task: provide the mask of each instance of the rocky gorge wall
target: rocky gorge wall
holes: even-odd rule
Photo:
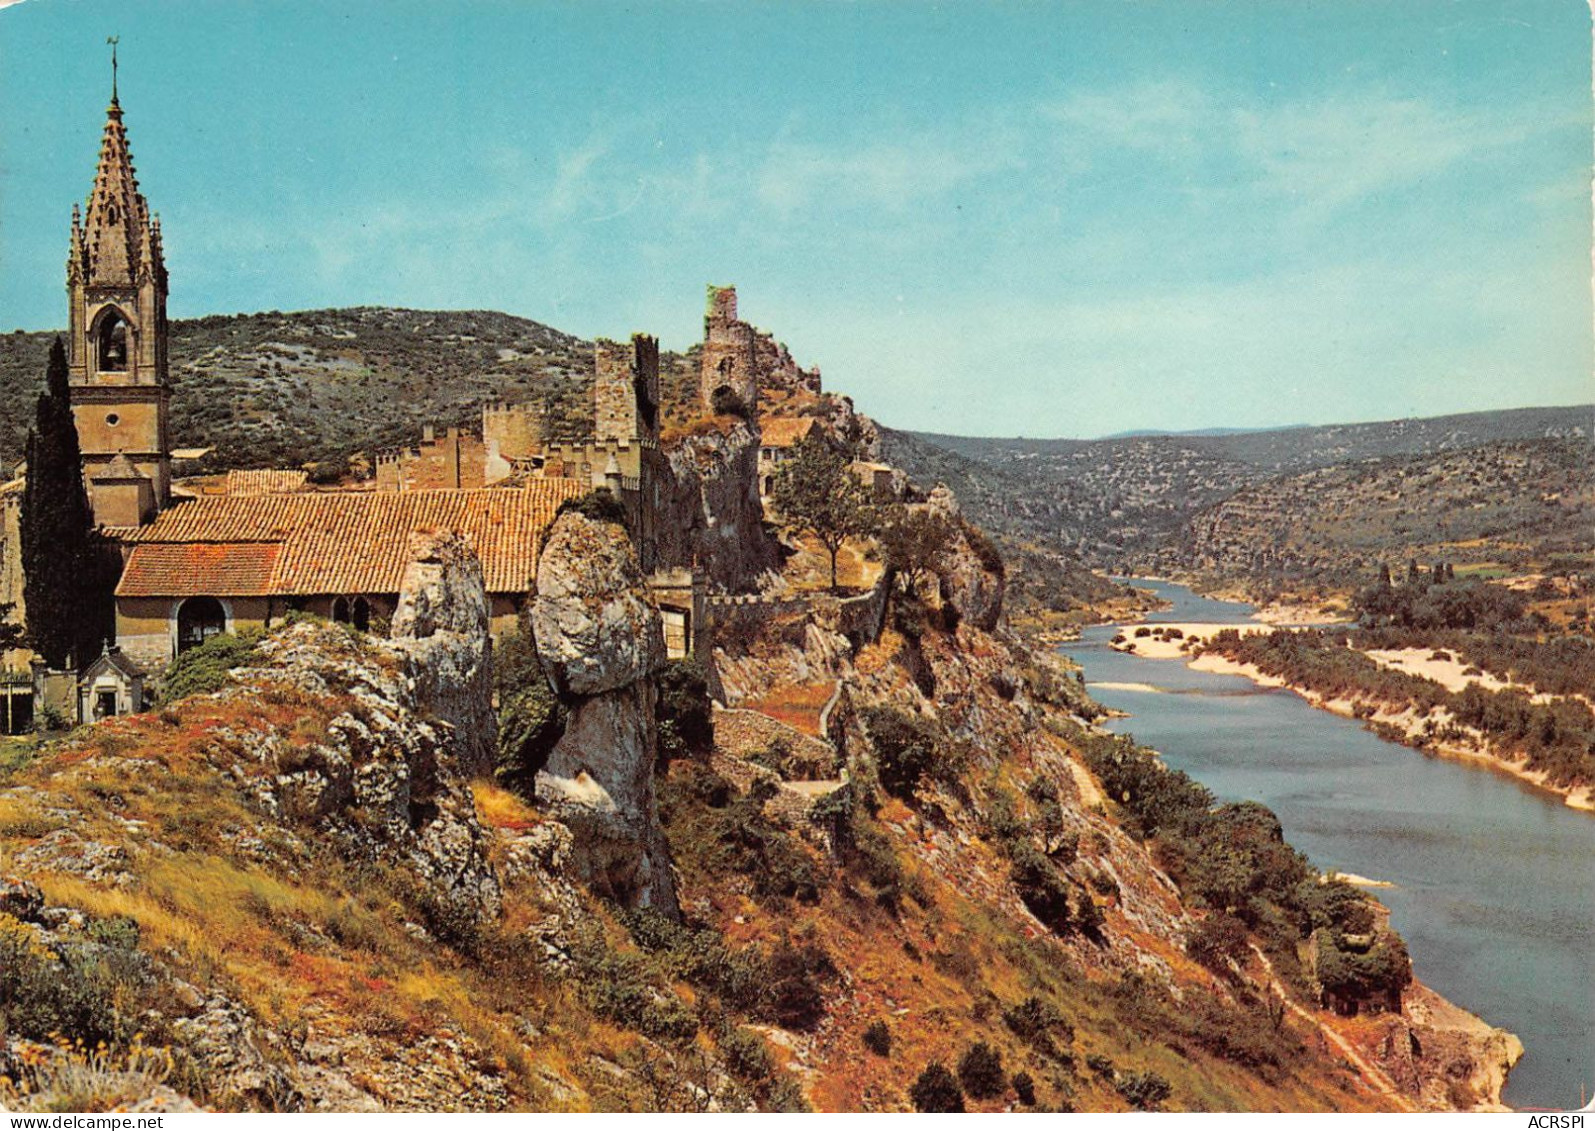
[[[622,527],[568,511],[552,525],[539,562],[530,618],[543,670],[570,710],[566,729],[537,778],[538,797],[575,832],[578,850],[573,857],[586,883],[626,905],[646,907],[674,917],[678,912],[668,855],[658,823],[654,792],[656,675],[666,658],[662,626],[628,536]]]
[[[728,592],[747,592],[759,576],[780,566],[777,546],[764,527],[764,515],[758,491],[759,434],[751,424],[739,420],[725,428],[683,438],[668,452],[668,476],[662,484],[656,525],[659,563],[667,567],[700,566],[713,587]]]

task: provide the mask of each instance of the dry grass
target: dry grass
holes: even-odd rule
[[[744,708],[764,714],[782,723],[813,737],[823,737],[820,724],[821,713],[837,688],[836,680],[819,683],[777,686],[759,699],[741,704]]]

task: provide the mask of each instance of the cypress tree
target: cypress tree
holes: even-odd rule
[[[92,532],[92,517],[82,478],[81,453],[70,402],[67,361],[61,339],[57,336],[50,350],[46,391],[37,399],[35,427],[28,434],[26,480],[20,518],[25,610],[29,644],[52,668],[65,669],[70,659],[80,664],[93,657],[105,625],[102,571]]]

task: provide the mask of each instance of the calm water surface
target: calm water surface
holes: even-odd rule
[[[1256,799],[1280,817],[1288,839],[1318,866],[1392,882],[1374,893],[1391,908],[1393,923],[1407,941],[1418,977],[1457,1004],[1520,1036],[1527,1052],[1509,1079],[1504,1099],[1516,1107],[1577,1108],[1595,1083],[1595,815],[1580,813],[1505,776],[1436,758],[1376,738],[1357,723],[1313,708],[1291,692],[1260,689],[1244,678],[1191,671],[1180,660],[1148,660],[1120,654],[1106,645],[1117,629],[1099,625],[1062,649],[1083,666],[1088,683],[1150,684],[1156,692],[1091,687],[1097,701],[1131,714],[1107,725],[1161,751],[1167,763],[1188,773],[1225,800]],[[1138,581],[1174,603],[1148,620],[1246,623],[1251,607],[1203,598],[1170,583]]]

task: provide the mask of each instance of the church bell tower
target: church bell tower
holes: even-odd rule
[[[83,471],[96,521],[103,525],[136,525],[147,521],[170,500],[170,475],[167,286],[159,219],[152,216],[138,187],[115,85],[113,53],[113,87],[93,187],[84,213],[74,204],[68,267],[70,395],[83,459]],[[148,487],[129,491],[130,477],[148,480]],[[146,501],[128,506],[128,497]]]

